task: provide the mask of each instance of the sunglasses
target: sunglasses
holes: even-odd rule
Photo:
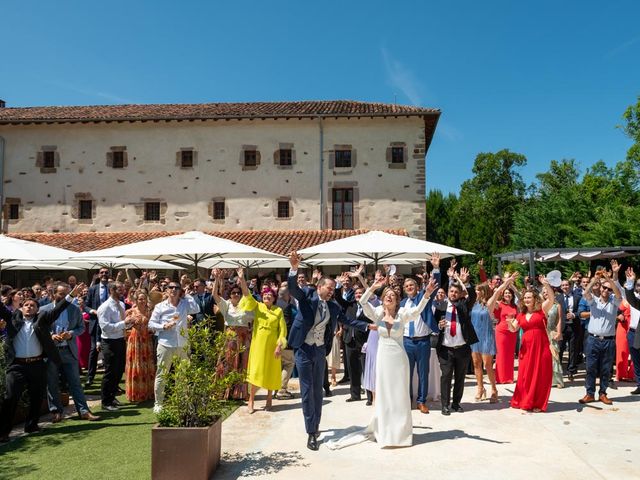
[[[230,292],[230,295],[241,295],[241,292],[237,291],[234,291]]]
[[[170,285],[165,288],[169,289],[173,289],[171,290],[175,289],[180,290],[181,288],[180,286]]]
[[[612,288],[607,286],[601,286],[601,290],[613,291],[612,290]]]

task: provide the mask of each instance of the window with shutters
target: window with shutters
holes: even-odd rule
[[[354,203],[353,188],[334,188],[332,196],[333,198],[332,208],[333,216],[333,222],[332,227],[334,230],[353,229],[353,205]]]
[[[292,150],[290,149],[280,149],[279,152],[279,165],[282,166],[291,166],[292,164]]]
[[[11,220],[16,220],[20,219],[20,207],[19,203],[9,203],[8,206],[8,219]]]
[[[93,200],[79,200],[78,207],[78,219],[88,220],[93,218]]]
[[[124,167],[124,152],[122,151],[113,151],[112,154],[112,168],[117,169],[123,169]]]
[[[160,221],[160,202],[145,202],[144,207],[144,221]]]
[[[257,151],[255,150],[245,150],[244,153],[244,166],[247,167],[256,167],[257,165]]]
[[[194,159],[193,150],[182,150],[180,154],[181,154],[181,168],[193,168],[194,164]]]
[[[281,218],[282,219],[286,218],[290,218],[290,202],[287,200],[279,200],[277,204],[277,218]]]
[[[224,200],[217,200],[213,202],[213,219],[216,220],[224,220],[226,215],[225,213],[225,209],[226,205]]]
[[[55,168],[55,152],[53,151],[44,151],[43,153],[43,157],[42,168],[51,169]]]
[[[391,147],[391,163],[395,164],[399,164],[404,163],[404,147],[401,146]]]
[[[335,168],[349,168],[352,166],[351,155],[351,150],[335,150]]]

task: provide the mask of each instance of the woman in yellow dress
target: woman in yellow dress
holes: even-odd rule
[[[254,312],[252,339],[249,354],[247,373],[247,381],[250,385],[250,392],[248,404],[249,414],[254,412],[254,406],[255,394],[258,388],[265,388],[267,392],[265,411],[272,407],[272,392],[278,390],[281,385],[281,351],[286,347],[287,330],[282,309],[276,306],[277,292],[266,286],[262,292],[262,302],[256,301],[251,294],[244,278],[244,269],[241,268],[237,270],[241,289],[243,293],[243,297],[239,304],[240,309]]]

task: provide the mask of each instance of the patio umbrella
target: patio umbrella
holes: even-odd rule
[[[331,259],[335,261],[352,261],[362,263],[370,261],[376,265],[381,264],[392,264],[407,261],[423,262],[429,259],[432,253],[438,253],[443,258],[460,255],[472,255],[473,253],[444,245],[404,236],[391,234],[380,231],[370,231],[370,232],[333,241],[300,250],[299,252],[307,262],[313,263]]]
[[[166,262],[152,260],[121,257],[107,257],[85,258],[74,257],[66,260],[45,263],[54,264],[61,267],[67,266],[87,270],[92,270],[101,268],[118,269],[130,268],[144,270],[180,270],[186,267]]]
[[[75,271],[79,271],[84,270],[75,266],[65,265],[57,265],[52,263],[33,261],[10,261],[2,264],[2,271],[14,271],[18,270],[23,271],[31,270],[44,271],[62,271],[66,270]]]
[[[75,255],[75,258],[126,257],[175,262],[192,265],[196,268],[205,261],[214,259],[232,261],[237,259],[252,260],[281,260],[286,257],[260,249],[222,238],[209,235],[199,231],[191,231],[182,234],[154,239],[106,249],[87,252]]]
[[[16,261],[22,261],[24,266],[28,262],[37,263],[48,260],[61,260],[66,259],[75,254],[75,252],[38,243],[15,238],[4,235],[0,235],[0,278],[3,267],[9,262]]]

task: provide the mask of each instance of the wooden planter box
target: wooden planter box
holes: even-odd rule
[[[220,461],[221,449],[221,429],[222,421],[221,419],[209,427],[193,428],[167,428],[155,426],[152,430],[152,480],[173,480],[182,478],[193,480],[208,480],[216,469]]]

